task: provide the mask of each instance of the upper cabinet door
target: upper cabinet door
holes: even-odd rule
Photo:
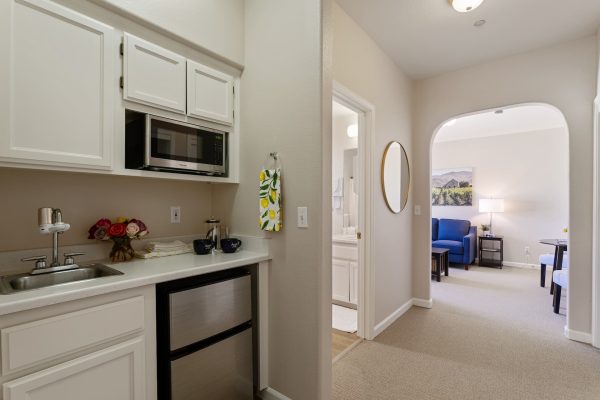
[[[149,105],[154,106],[178,113],[185,114],[186,110],[186,58],[129,34],[125,32],[124,39],[124,88],[123,93],[124,99]]]
[[[198,63],[188,60],[187,65],[187,115],[210,120],[228,125],[233,125],[233,112],[234,78],[231,76]]]
[[[118,86],[118,79],[115,73],[118,57],[118,37],[111,27],[50,1],[42,0],[7,0],[0,3],[0,52],[5,57],[0,64],[0,157],[2,161],[74,166],[90,168],[110,168],[112,163],[112,138],[114,130],[114,102]]]

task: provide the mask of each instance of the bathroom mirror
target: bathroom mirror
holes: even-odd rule
[[[403,210],[407,203],[410,184],[410,174],[408,158],[405,150],[399,142],[393,141],[388,144],[383,155],[381,171],[381,178],[382,188],[385,200],[388,207],[392,212],[397,214]]]

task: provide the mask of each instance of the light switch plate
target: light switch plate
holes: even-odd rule
[[[297,210],[297,227],[300,228],[308,228],[308,211],[307,207],[298,207]]]
[[[180,206],[172,206],[170,210],[171,212],[171,223],[180,223],[181,221],[181,210]]]

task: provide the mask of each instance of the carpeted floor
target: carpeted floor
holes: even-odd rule
[[[427,399],[452,400],[482,399],[555,400],[600,399],[600,352],[591,346],[571,341],[562,336],[565,323],[564,308],[559,316],[552,312],[550,290],[539,287],[539,271],[506,267],[501,270],[473,266],[469,271],[451,268],[449,277],[439,282],[432,282],[434,308],[429,310],[414,307],[372,342],[363,342],[335,364],[333,368],[333,399],[340,400],[408,399],[413,400]],[[564,296],[561,305],[566,303]]]

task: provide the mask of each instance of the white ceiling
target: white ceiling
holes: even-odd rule
[[[600,25],[600,0],[485,0],[480,7],[470,13],[458,13],[444,0],[335,0],[349,14],[410,77],[417,79],[428,77],[510,55],[520,53],[593,34]],[[473,22],[484,18],[488,23],[478,28],[474,27]]]
[[[453,125],[447,123],[441,127],[435,138],[435,142],[443,142],[502,135],[558,128],[567,128],[566,122],[561,112],[552,107],[544,105],[526,105],[503,109],[503,114],[496,114],[494,110],[462,117],[456,119]]]

